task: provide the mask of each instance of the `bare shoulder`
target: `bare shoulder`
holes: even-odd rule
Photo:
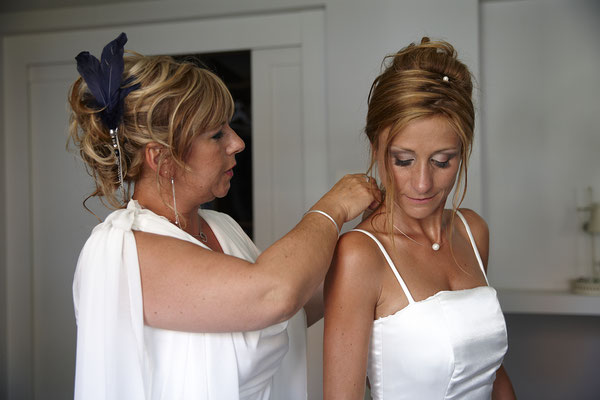
[[[465,218],[475,238],[477,239],[480,237],[489,237],[489,231],[488,226],[486,222],[479,214],[472,210],[467,208],[461,208],[459,211]]]
[[[191,242],[174,237],[147,232],[133,230],[134,234],[140,266],[144,270],[155,267],[166,268],[170,271],[177,269],[179,270],[194,266],[197,267],[206,264],[210,265],[219,254],[211,251]]]
[[[472,210],[467,208],[460,209],[460,211],[466,220],[471,231],[485,267],[487,270],[487,262],[489,250],[489,229],[486,222],[479,214]]]
[[[372,293],[378,291],[380,284],[380,273],[383,256],[376,243],[369,237],[362,232],[350,231],[340,237],[334,255],[331,268],[328,274],[326,287],[331,285],[347,287],[356,290],[362,289]]]
[[[138,250],[138,252],[143,251],[155,249],[157,245],[161,245],[171,243],[176,246],[175,238],[148,232],[137,230],[133,230],[133,232]]]
[[[374,240],[363,232],[354,231],[350,231],[340,237],[338,241],[334,257],[335,262],[345,268],[355,269],[359,271],[372,271],[372,266],[377,264],[381,261],[383,257],[381,252]]]
[[[194,250],[200,250],[200,247],[190,242],[173,237],[149,232],[134,230],[133,232],[136,240],[136,244],[138,248],[138,251],[146,251],[155,252],[158,254],[176,249],[179,250],[188,248]]]

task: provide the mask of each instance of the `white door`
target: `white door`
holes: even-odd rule
[[[254,135],[253,146],[260,150],[253,159],[254,199],[254,220],[259,222],[255,231],[254,241],[260,249],[264,249],[277,238],[289,231],[302,215],[304,199],[303,180],[304,173],[303,168],[302,107],[301,86],[302,82],[301,69],[301,52],[299,48],[256,50],[252,54],[253,132],[261,132]]]
[[[81,50],[88,50],[98,56],[103,45],[124,31],[129,35],[128,47],[145,54],[178,54],[250,49],[252,53],[254,194],[255,214],[255,237],[259,247],[265,247],[292,227],[306,209],[327,187],[326,176],[323,65],[323,18],[321,10],[273,15],[229,18],[8,37],[4,44],[5,76],[5,115],[7,183],[7,322],[9,399],[72,398],[75,339],[75,328],[71,292],[71,282],[79,250],[97,219],[82,208],[81,201],[92,188],[91,179],[75,156],[65,151],[68,118],[66,97],[69,86],[77,76],[73,57]],[[101,218],[107,214],[98,202],[91,201],[92,208]]]

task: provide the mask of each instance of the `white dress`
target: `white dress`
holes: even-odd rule
[[[169,236],[206,246],[172,224],[168,220],[140,207],[133,199],[125,209],[112,212],[104,222],[95,227],[80,254],[73,284],[74,303],[78,330],[75,387],[75,400],[112,399],[140,400],[177,399],[212,400],[249,400],[306,399],[306,359],[298,356],[304,354],[306,341],[305,318],[302,310],[289,322],[300,327],[292,333],[292,346],[300,350],[285,358],[289,345],[287,321],[258,331],[226,333],[188,333],[154,328],[144,325],[141,284],[135,239],[132,231],[136,230]],[[225,214],[201,209],[201,215],[209,224],[225,253],[254,262],[260,252],[235,221]],[[305,373],[296,379],[285,373],[293,370]],[[283,398],[281,393],[283,387],[287,392]]]
[[[357,230],[370,236],[379,246],[409,301],[407,306],[393,314],[374,321],[370,343],[367,372],[371,387],[371,394],[374,400],[443,400],[477,400],[490,399],[496,371],[500,366],[507,349],[507,339],[505,321],[494,289],[489,286],[476,287],[471,289],[451,291],[441,291],[424,300],[415,301],[382,244],[369,232]],[[485,276],[483,265],[470,229],[462,214],[458,213],[465,226],[480,266]]]

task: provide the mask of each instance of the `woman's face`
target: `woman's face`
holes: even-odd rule
[[[377,152],[377,160],[382,182],[386,183],[385,160],[389,160],[392,176],[395,187],[395,201],[402,211],[411,217],[419,219],[429,216],[435,211],[445,206],[446,199],[454,185],[460,164],[461,146],[460,140],[450,125],[444,117],[434,116],[413,121],[395,136],[389,148],[385,150],[385,143],[389,133],[389,128],[381,132],[380,147]]]
[[[180,171],[176,177],[176,181],[184,184],[177,185],[179,191],[184,191],[198,204],[202,204],[217,198],[222,198],[228,193],[230,186],[230,181],[233,176],[233,169],[236,164],[235,155],[243,150],[245,146],[243,141],[227,123],[218,129],[205,132],[196,137],[193,142],[192,147],[186,161],[188,169],[184,171]]]

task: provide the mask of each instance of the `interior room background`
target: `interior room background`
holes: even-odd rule
[[[570,281],[591,271],[590,235],[581,229],[588,214],[577,210],[589,204],[588,186],[600,200],[600,78],[600,3],[592,0],[374,0],[153,0],[23,0],[0,3],[0,260],[0,398],[17,399],[70,398],[72,389],[75,330],[70,288],[78,250],[95,222],[88,218],[68,245],[60,241],[62,222],[86,212],[79,204],[85,194],[69,183],[85,179],[82,171],[67,173],[60,169],[77,163],[64,149],[66,130],[46,128],[67,125],[65,84],[76,77],[75,64],[67,61],[83,49],[98,55],[102,46],[123,30],[129,34],[128,48],[151,53],[153,49],[179,54],[200,49],[206,52],[249,50],[253,59],[253,96],[263,96],[274,82],[290,109],[278,109],[272,101],[253,105],[253,152],[272,163],[293,162],[290,175],[277,175],[255,160],[254,204],[270,204],[275,213],[254,215],[254,221],[264,221],[257,242],[262,247],[301,216],[303,210],[343,174],[367,169],[367,141],[362,137],[368,91],[384,56],[425,35],[450,41],[475,74],[478,125],[465,205],[482,213],[491,230],[490,283],[497,288],[508,325],[509,351],[504,361],[520,399],[597,399],[600,394],[600,297],[570,295]],[[309,399],[321,399],[322,321],[309,329]],[[278,192],[290,192],[300,196],[277,203]],[[176,35],[195,31],[207,33],[195,38]],[[78,37],[95,38],[78,48]],[[257,186],[271,197],[257,195]]]

